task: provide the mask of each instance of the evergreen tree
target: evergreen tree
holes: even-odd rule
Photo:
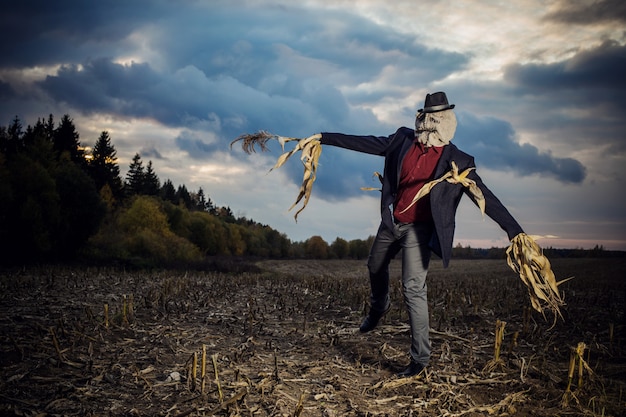
[[[216,206],[215,205],[212,200],[208,197],[207,198],[206,207],[206,211],[211,214],[214,215],[216,214],[217,210]]]
[[[8,150],[9,141],[8,138],[8,134],[7,130],[5,126],[0,126],[0,154],[5,154]]]
[[[47,121],[44,124],[44,126],[45,138],[52,143],[54,139],[54,134],[55,130],[54,123],[54,119],[52,114],[50,114]]]
[[[59,227],[55,234],[54,239],[55,244],[52,252],[57,259],[72,259],[80,248],[84,245],[88,238],[96,232],[105,214],[105,206],[92,178],[76,164],[68,160],[59,164],[54,176],[59,197],[60,211]]]
[[[176,190],[173,185],[171,181],[172,180],[167,179],[164,183],[160,190],[159,194],[161,198],[165,201],[170,202],[174,204],[178,203],[176,194]]]
[[[60,155],[64,153],[68,153],[72,162],[76,163],[79,167],[84,168],[86,164],[84,157],[84,152],[79,141],[79,135],[72,120],[68,115],[64,115],[53,135],[54,150]]]
[[[215,206],[211,199],[207,197],[201,186],[197,193],[192,193],[191,197],[192,203],[191,210],[200,211],[206,212],[211,214],[216,215],[217,211]]]
[[[117,162],[116,150],[112,144],[108,132],[103,131],[96,142],[92,152],[92,158],[89,163],[90,173],[96,185],[96,189],[100,192],[104,186],[108,186],[114,200],[122,198],[122,183],[120,177],[120,171]]]
[[[152,166],[152,161],[149,161],[147,166],[143,175],[143,181],[142,194],[147,195],[154,196],[158,196],[160,188],[160,182]]]
[[[24,148],[27,148],[33,145],[37,139],[37,138],[42,136],[41,127],[43,126],[39,119],[35,127],[27,126],[27,127],[22,140]]]
[[[45,123],[40,119],[38,119],[36,124],[32,127],[29,125],[23,135],[22,140],[23,146],[21,152],[34,161],[39,163],[54,176],[54,172],[60,162],[58,157],[60,156],[54,152],[52,139],[48,134]]]
[[[221,207],[221,208],[217,210],[216,215],[220,217],[221,219],[227,223],[235,223],[236,219],[230,207],[226,206],[228,207]]]
[[[8,130],[9,136],[12,141],[17,142],[21,141],[22,136],[23,132],[23,127],[19,118],[16,116],[13,120],[11,125],[9,126]]]
[[[193,196],[194,204],[195,205],[194,210],[201,211],[207,211],[207,202],[203,189],[200,187],[197,193]]]
[[[53,152],[50,147],[47,152],[37,155],[39,161],[32,158],[27,154],[35,152],[17,152],[6,161],[7,186],[3,193],[10,198],[2,203],[9,203],[2,209],[4,213],[3,224],[0,229],[4,238],[0,240],[3,246],[0,252],[0,261],[9,263],[18,262],[37,262],[49,257],[55,245],[55,239],[60,223],[60,199],[56,186],[56,181],[49,167],[54,166],[54,162],[49,161],[43,163],[39,160],[52,157]]]
[[[181,205],[189,209],[192,207],[192,201],[191,196],[187,189],[185,185],[180,185],[177,190],[176,194],[176,198],[177,204]]]
[[[11,154],[23,149],[23,145],[22,138],[23,134],[22,125],[20,119],[16,116],[9,127],[2,132],[2,138],[0,141],[0,151],[6,152],[7,154]]]
[[[132,160],[131,164],[129,166],[129,170],[126,176],[125,186],[126,194],[130,196],[135,195],[141,194],[143,189],[144,173],[143,163],[139,154],[136,153]]]
[[[54,140],[54,123],[52,115],[50,115],[47,121],[39,118],[33,127],[29,125],[25,134],[24,140],[24,144],[27,148],[32,145],[39,140],[52,144]]]

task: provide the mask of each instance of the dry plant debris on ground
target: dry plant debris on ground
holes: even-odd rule
[[[402,379],[394,375],[407,364],[408,328],[400,291],[399,266],[394,260],[392,294],[394,306],[379,328],[363,336],[357,329],[368,302],[368,280],[364,261],[261,261],[245,273],[189,272],[129,272],[101,269],[49,269],[5,271],[0,278],[0,415],[39,416],[544,416],[620,416],[626,409],[626,350],[624,260],[571,259],[553,261],[555,274],[577,277],[563,286],[565,297],[564,319],[553,326],[530,308],[525,289],[503,261],[456,260],[445,271],[434,261],[429,278],[433,356],[427,375]],[[498,360],[494,362],[497,322],[501,329]]]

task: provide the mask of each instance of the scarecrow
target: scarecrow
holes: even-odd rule
[[[303,139],[283,137],[266,132],[242,135],[230,144],[241,141],[245,153],[255,152],[255,145],[266,151],[268,139],[279,140],[284,152],[272,169],[279,168],[295,153],[300,152],[305,174],[295,202],[290,209],[302,204],[295,214],[295,220],[308,203],[317,172],[317,163],[324,144],[385,157],[384,175],[379,175],[382,184],[381,195],[381,221],[368,258],[368,267],[371,290],[369,311],[360,326],[360,332],[370,332],[390,308],[389,285],[389,264],[396,254],[402,251],[402,276],[403,294],[409,317],[411,332],[410,362],[407,368],[398,374],[402,378],[422,373],[428,364],[431,352],[429,332],[426,278],[431,252],[441,257],[444,267],[448,266],[452,252],[456,210],[464,193],[479,207],[483,214],[491,218],[506,232],[511,244],[506,251],[508,265],[516,272],[527,287],[533,308],[543,314],[544,307],[553,312],[555,321],[564,302],[549,263],[532,236],[527,235],[505,207],[483,182],[476,172],[474,158],[451,143],[457,128],[454,104],[450,104],[444,91],[426,95],[424,106],[416,112],[415,129],[402,127],[389,136],[361,136],[338,133],[319,133]],[[291,151],[284,151],[289,142],[297,143]]]

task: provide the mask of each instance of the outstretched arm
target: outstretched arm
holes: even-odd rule
[[[320,142],[324,145],[330,145],[365,153],[376,155],[383,155],[395,135],[392,135],[387,137],[367,136],[352,135],[337,133],[323,132]]]

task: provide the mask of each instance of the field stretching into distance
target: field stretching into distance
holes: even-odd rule
[[[556,322],[531,310],[526,289],[504,260],[452,260],[451,267],[443,269],[439,260],[432,260],[428,281],[433,359],[426,375],[401,379],[394,375],[408,364],[409,332],[401,291],[399,260],[392,264],[392,309],[375,331],[361,335],[357,329],[368,305],[369,286],[365,261],[341,260],[269,260],[253,263],[225,261],[219,271],[129,271],[101,268],[33,268],[0,272],[0,416],[285,416],[621,416],[626,408],[626,258],[610,259],[551,259],[558,280],[575,276],[561,287],[567,304]]]

